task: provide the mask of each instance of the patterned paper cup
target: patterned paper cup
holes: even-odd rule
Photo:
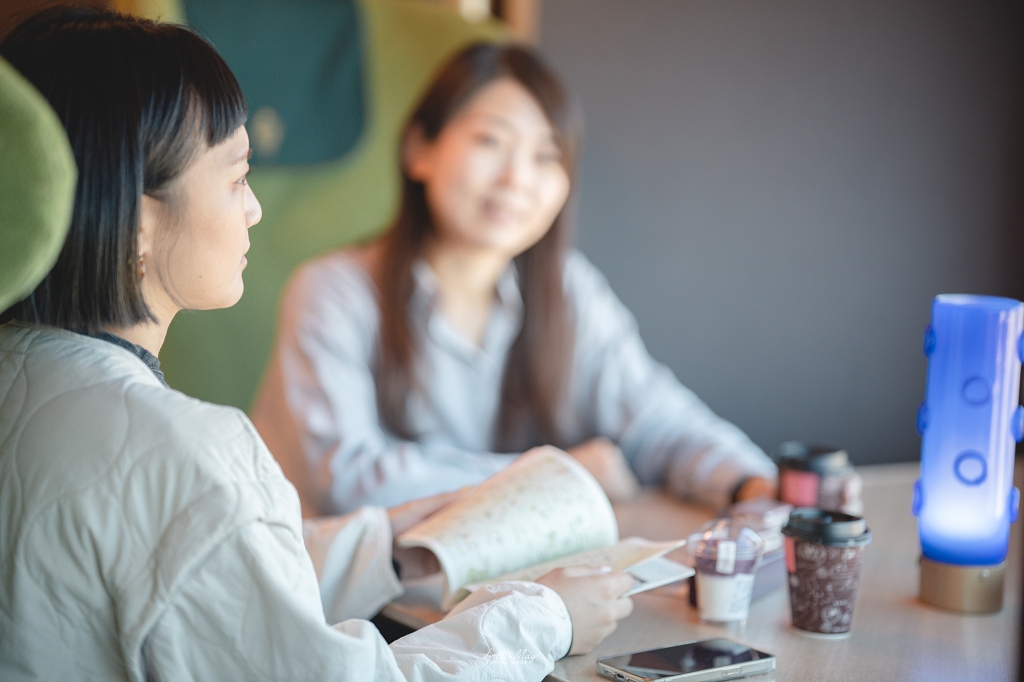
[[[865,547],[872,540],[863,518],[812,508],[795,509],[783,531],[786,536],[786,556],[793,627],[804,632],[837,637],[849,634]]]

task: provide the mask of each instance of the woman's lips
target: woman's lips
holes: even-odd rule
[[[488,219],[492,221],[506,224],[518,222],[521,220],[520,212],[515,210],[511,207],[504,205],[499,205],[490,203],[485,206],[484,212]]]

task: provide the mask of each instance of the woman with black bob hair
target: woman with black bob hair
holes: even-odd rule
[[[590,650],[630,611],[631,577],[570,569],[550,573],[535,583],[505,583],[475,592],[445,619],[388,646],[365,618],[402,592],[392,562],[413,576],[437,564],[427,555],[393,553],[392,537],[452,499],[445,495],[391,509],[363,508],[350,515],[301,523],[298,497],[242,411],[196,401],[165,386],[157,358],[168,326],[178,310],[230,307],[241,296],[249,229],[262,215],[247,181],[246,102],[230,70],[210,45],[190,30],[93,10],[59,9],[36,14],[0,42],[0,54],[42,92],[66,127],[80,173],[72,222],[56,266],[27,298],[6,312],[0,330],[0,679],[135,679],[452,680],[490,678],[539,681],[562,655]],[[532,659],[494,655],[506,651],[528,650]]]

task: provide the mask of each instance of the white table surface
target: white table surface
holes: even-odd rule
[[[559,660],[549,680],[599,680],[594,667],[599,657],[707,638],[725,636],[777,656],[776,672],[744,679],[753,681],[810,682],[888,680],[979,682],[1001,682],[1017,678],[1022,572],[1021,523],[1013,525],[1003,611],[989,615],[960,615],[928,606],[917,600],[919,547],[915,519],[910,512],[912,486],[918,475],[918,464],[894,464],[863,467],[865,515],[874,538],[867,548],[850,637],[840,640],[820,640],[800,634],[791,628],[787,590],[783,588],[754,603],[744,632],[738,633],[703,624],[688,604],[686,587],[670,586],[634,596],[635,611],[593,653]],[[658,490],[645,490],[638,499],[615,507],[621,536],[640,535],[657,541],[684,537],[713,516],[704,509],[681,502]],[[385,609],[385,615],[416,628],[441,617],[431,604],[433,589],[428,587],[418,595],[414,589],[405,598]],[[1016,479],[1020,488],[1024,466],[1018,465]]]

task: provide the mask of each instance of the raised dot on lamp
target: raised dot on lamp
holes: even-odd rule
[[[954,611],[984,613],[998,611],[1002,608],[1003,576],[1011,523],[1016,522],[1020,492],[1012,486],[1015,444],[1024,437],[1024,409],[1019,404],[1019,386],[1024,347],[1024,304],[1012,299],[988,296],[944,294],[933,299],[932,321],[925,334],[924,353],[929,358],[926,397],[918,415],[918,428],[922,436],[921,475],[914,488],[913,512],[917,516],[922,553],[920,595],[924,602]]]

